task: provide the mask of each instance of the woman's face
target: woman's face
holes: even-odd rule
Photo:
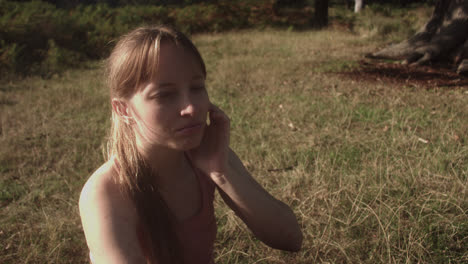
[[[129,102],[130,113],[134,120],[134,124],[140,141],[148,146],[162,146],[172,149],[185,151],[197,147],[201,142],[205,128],[207,115],[210,104],[209,98],[205,86],[205,78],[200,64],[192,53],[170,42],[161,42],[158,69],[154,80],[144,85],[144,88],[132,96]]]

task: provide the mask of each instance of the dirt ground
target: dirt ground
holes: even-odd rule
[[[384,62],[376,60],[366,60],[368,59],[359,61],[359,67],[353,71],[339,73],[356,81],[384,82],[385,83],[399,84],[403,86],[424,88],[429,89],[439,88],[444,89],[468,89],[468,76],[457,74],[455,69],[447,65],[413,66],[404,65],[399,62]]]

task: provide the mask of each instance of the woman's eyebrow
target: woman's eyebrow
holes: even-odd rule
[[[175,83],[167,82],[160,82],[162,83],[158,83],[155,88],[157,89],[161,88],[165,88],[170,87],[177,85]]]
[[[156,84],[154,88],[152,89],[169,88],[177,85],[175,84],[177,83],[172,82],[161,82]],[[196,76],[192,77],[192,81],[205,80],[205,77],[202,75],[194,75]]]

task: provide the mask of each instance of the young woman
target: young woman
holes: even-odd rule
[[[259,239],[271,247],[284,250],[297,251],[301,248],[302,234],[295,217],[290,208],[267,193],[250,175],[234,152],[229,147],[229,119],[221,110],[210,102],[205,86],[206,72],[204,63],[197,49],[187,37],[172,28],[162,26],[136,29],[120,39],[108,60],[108,84],[110,88],[112,111],[112,130],[109,145],[109,159],[87,181],[82,191],[79,203],[80,213],[92,263],[185,263],[204,264],[213,263],[213,246],[217,230],[213,206],[214,192],[216,188],[224,200],[246,224]]]

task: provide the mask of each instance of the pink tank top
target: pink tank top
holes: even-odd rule
[[[184,263],[189,264],[214,264],[213,251],[214,241],[215,241],[217,230],[216,220],[215,220],[213,203],[214,197],[215,184],[205,175],[197,169],[193,169],[197,177],[201,191],[202,201],[202,205],[198,213],[190,218],[180,223],[176,224],[176,231],[184,252]]]

